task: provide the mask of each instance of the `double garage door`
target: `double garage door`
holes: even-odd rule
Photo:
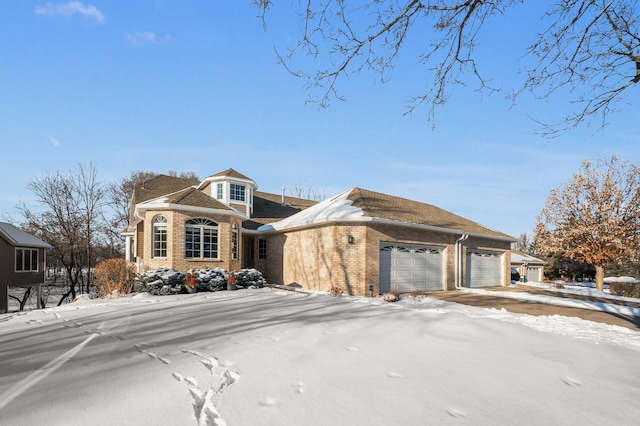
[[[407,245],[392,243],[382,243],[380,249],[380,293],[393,289],[403,293],[415,291],[444,290],[444,253],[442,247]]]
[[[467,278],[466,282],[468,287],[476,288],[481,287],[502,286],[503,269],[502,254],[497,252],[474,250],[467,250],[467,264],[466,264]]]

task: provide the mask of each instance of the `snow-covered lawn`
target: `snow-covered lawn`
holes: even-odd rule
[[[114,300],[90,300],[28,313],[0,315],[0,424],[5,425],[193,425],[220,424],[248,426],[271,425],[537,425],[638,424],[640,416],[640,332],[568,317],[538,317],[448,303],[430,298],[405,298],[394,304],[375,299],[297,293],[268,289],[153,297],[145,294]]]

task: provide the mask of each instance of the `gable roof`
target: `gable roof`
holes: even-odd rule
[[[292,216],[271,224],[260,227],[259,231],[278,231],[288,229],[292,229],[330,222],[362,222],[373,221],[391,224],[410,226],[416,226],[439,231],[461,233],[483,236],[511,241],[516,241],[513,237],[483,226],[477,223],[429,204],[358,188],[354,188],[334,197],[317,204]]]
[[[183,210],[194,211],[211,210],[220,211],[235,215],[245,219],[247,217],[243,213],[227,205],[216,200],[202,191],[193,187],[189,187],[170,194],[166,194],[156,198],[137,204],[136,211],[136,215],[143,211],[148,210],[173,209],[177,208]]]
[[[51,249],[51,245],[36,237],[6,222],[0,222],[0,236],[4,238],[11,246],[22,246],[27,247]]]
[[[160,174],[138,185],[134,189],[133,200],[133,204],[136,204],[190,187],[198,185],[199,181],[197,180],[165,175]]]
[[[208,177],[231,177],[246,180],[252,181],[253,180],[244,175],[238,172],[232,168],[227,169],[227,170],[214,174]]]

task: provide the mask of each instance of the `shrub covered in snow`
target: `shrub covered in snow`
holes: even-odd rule
[[[196,279],[198,291],[217,291],[226,289],[226,279],[227,271],[221,268],[204,268],[200,269],[190,269],[188,272]]]
[[[223,290],[227,290],[227,282],[230,276],[234,276],[236,283],[236,288],[259,288],[264,287],[267,283],[261,272],[255,269],[242,269],[229,274],[225,269],[215,268],[189,269],[186,275],[181,272],[167,268],[163,268],[145,272],[136,276],[133,281],[133,290],[137,292],[147,292],[153,295],[166,295],[188,292],[186,279],[188,275],[190,281],[192,276],[195,279],[197,291],[202,292],[210,292]]]
[[[159,269],[145,272],[138,275],[133,279],[133,289],[137,292],[147,292],[153,295],[166,295],[179,293],[183,290],[185,275],[178,271],[168,268],[161,268]]]
[[[396,302],[400,300],[400,295],[398,291],[393,289],[392,290],[388,290],[384,291],[382,295],[382,299],[388,302]]]
[[[261,272],[255,269],[251,268],[252,269],[241,269],[236,271],[232,273],[236,280],[236,286],[247,288],[260,288],[264,287],[267,283],[264,277]]]

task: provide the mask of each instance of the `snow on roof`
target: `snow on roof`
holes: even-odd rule
[[[524,263],[533,264],[546,264],[546,262],[525,253],[521,252],[512,251],[511,256],[511,263],[524,264]]]
[[[308,208],[294,215],[274,223],[264,225],[258,228],[259,231],[268,231],[294,228],[327,222],[338,221],[354,221],[371,220],[371,218],[365,218],[363,210],[352,206],[353,202],[347,198],[352,190],[349,190],[342,193]]]
[[[51,245],[32,235],[6,222],[0,222],[0,235],[10,244],[14,246],[21,246],[42,248],[49,249],[53,247]]]
[[[362,222],[377,221],[390,224],[398,224],[408,226],[416,226],[444,232],[466,233],[511,241],[515,241],[512,237],[489,229],[464,218],[430,205],[357,188],[353,188],[334,197],[319,203],[289,217],[273,223],[260,226],[257,231],[265,232],[299,228],[312,225],[331,222]]]

